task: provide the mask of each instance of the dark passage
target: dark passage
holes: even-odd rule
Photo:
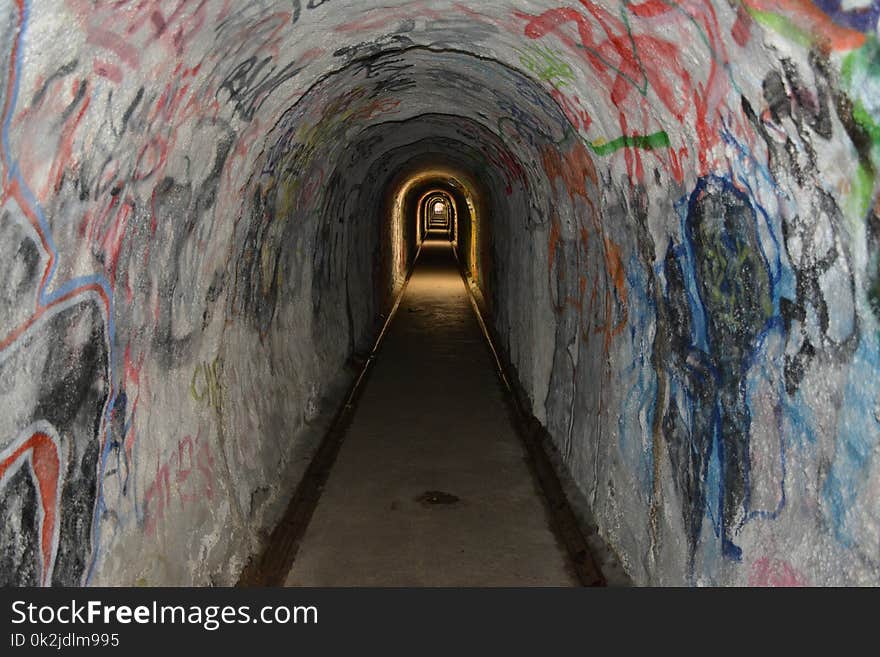
[[[511,423],[503,392],[448,241],[429,235],[383,345],[286,583],[310,586],[357,585],[418,586],[577,585],[577,581],[553,532],[538,486],[525,460],[525,451]]]

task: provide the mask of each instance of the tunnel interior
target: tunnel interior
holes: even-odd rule
[[[416,216],[416,220],[420,222],[423,231],[436,230],[447,232],[451,239],[453,233],[452,226],[455,220],[454,201],[450,195],[444,194],[439,190],[435,190],[423,200],[419,207],[419,212]]]
[[[230,585],[264,544],[399,297],[440,202],[446,232],[518,396],[541,428],[575,506],[614,551],[634,584],[831,585],[880,583],[880,211],[877,195],[880,130],[880,3],[872,1],[666,0],[455,0],[146,1],[7,0],[0,5],[0,105],[2,109],[0,244],[0,570],[4,585]]]

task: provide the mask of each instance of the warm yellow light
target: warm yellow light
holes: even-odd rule
[[[440,187],[423,194],[418,200],[416,218],[403,216],[405,199],[412,188],[433,180],[453,185],[463,193],[471,218],[471,234],[473,239],[469,254],[464,254],[468,261],[468,267],[475,280],[477,276],[477,253],[476,244],[478,237],[478,226],[479,220],[476,203],[471,190],[475,188],[475,183],[465,174],[447,167],[435,167],[425,169],[412,174],[398,183],[397,189],[393,194],[391,237],[393,241],[391,249],[394,262],[393,273],[395,293],[404,282],[406,275],[406,257],[404,239],[404,222],[414,218],[416,224],[415,229],[417,241],[421,242],[423,237],[421,223],[418,216],[419,209],[426,200],[430,202],[438,195],[445,197],[447,203],[439,202],[433,206],[442,205],[440,212],[448,208],[450,203],[455,211],[455,221],[453,243],[457,247],[459,231],[458,219],[461,215],[453,197]]]

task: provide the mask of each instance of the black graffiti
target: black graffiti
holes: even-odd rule
[[[37,493],[31,476],[26,468],[21,468],[7,480],[6,486],[0,493],[0,511],[3,515],[4,522],[0,527],[0,586],[39,586],[41,568],[40,561]],[[18,523],[17,531],[14,522]]]
[[[67,76],[77,69],[79,63],[77,58],[58,68],[55,72],[48,76],[39,89],[34,95],[31,101],[31,107],[39,105],[47,92],[50,85],[57,80]]]
[[[804,83],[795,64],[787,58],[781,58],[783,72],[773,71],[768,74],[763,83],[763,92],[774,120],[778,122],[783,118],[792,118],[802,135],[804,127],[808,127],[815,133],[824,139],[831,139],[832,135],[831,117],[829,108],[831,95],[827,66],[818,56],[814,55],[810,59],[815,80],[815,92],[811,91]]]
[[[195,339],[210,320],[213,308],[211,301],[217,298],[224,285],[223,275],[216,275],[207,292],[206,304],[200,323],[183,331],[175,325],[175,307],[196,308],[194,304],[186,302],[193,290],[180,287],[183,251],[200,223],[204,224],[204,216],[214,205],[222,170],[232,146],[232,134],[222,134],[217,142],[213,165],[205,180],[194,189],[191,182],[179,182],[167,177],[154,189],[152,205],[157,223],[161,225],[166,237],[151,253],[152,264],[162,273],[158,285],[158,299],[159,315],[153,338],[159,362],[168,369],[187,361],[195,346]]]
[[[410,73],[416,68],[412,63],[407,63],[404,57],[391,54],[383,53],[383,56],[376,56],[364,58],[352,64],[352,73],[357,74],[363,73],[366,78],[373,81],[373,87],[368,96],[371,100],[383,94],[397,98],[404,90],[415,88],[418,84]]]
[[[0,331],[4,334],[20,323],[30,311],[22,306],[21,300],[35,296],[38,283],[38,269],[40,262],[39,250],[34,242],[28,238],[25,229],[12,220],[9,211],[4,211],[0,219],[0,244],[9,245],[4,251],[0,260],[0,279],[7,283],[0,292],[0,308],[3,318],[0,322]]]
[[[855,299],[855,281],[849,269],[838,234],[842,216],[833,198],[826,192],[816,189],[811,200],[812,211],[808,220],[799,215],[791,219],[784,219],[782,225],[787,255],[796,276],[796,295],[794,300],[783,299],[780,308],[789,335],[800,342],[797,353],[785,355],[785,375],[786,389],[789,394],[796,392],[811,362],[818,354],[817,347],[825,355],[837,360],[847,360],[858,346],[859,333],[858,329],[859,321],[854,308],[850,319],[852,329],[844,336],[835,336],[831,329],[831,318],[827,300],[821,286],[822,278],[836,267],[840,267],[847,276],[847,287],[844,292]],[[832,226],[834,240],[822,247],[824,241],[816,231]],[[817,325],[820,344],[813,344],[810,337],[810,323]]]
[[[349,315],[347,324],[351,330],[350,304],[347,299],[347,286],[339,283],[347,280],[346,273],[348,251],[345,239],[347,233],[351,228],[347,221],[346,210],[346,179],[336,170],[327,182],[324,189],[324,200],[315,242],[312,266],[313,276],[312,282],[313,324],[313,343],[320,354],[325,347],[328,351],[341,340],[338,335],[331,336],[324,328],[334,323],[335,314],[339,309],[344,307]]]
[[[259,58],[252,56],[235,66],[222,82],[216,94],[219,99],[223,90],[229,94],[227,100],[234,103],[234,111],[247,120],[251,120],[271,94],[280,86],[303,70],[295,61],[280,68],[272,62],[272,57]]]
[[[787,134],[783,151],[779,151],[778,157],[784,157],[788,170],[793,174],[800,185],[804,185],[816,166],[816,153],[811,139],[814,134],[828,141],[833,136],[830,114],[830,102],[831,94],[827,68],[818,56],[811,56],[811,61],[815,82],[815,93],[808,89],[801,78],[796,65],[786,57],[781,59],[782,71],[771,71],[763,80],[763,94],[772,118],[780,126],[786,118],[791,120],[799,138],[801,149]],[[806,161],[802,163],[799,153],[805,154]]]
[[[246,219],[247,223],[243,246],[235,265],[233,311],[250,317],[261,335],[265,335],[275,315],[280,292],[280,280],[283,270],[283,251],[279,245],[289,239],[291,221],[276,220],[274,211],[275,195],[272,191],[265,196],[263,191],[258,185],[253,194]],[[289,278],[284,276],[286,283],[292,284]]]
[[[291,24],[295,25],[299,20],[302,14],[302,0],[291,0],[292,8]],[[331,0],[309,0],[306,4],[306,9],[312,10],[322,6]]]
[[[25,424],[46,420],[58,431],[65,454],[58,516],[59,532],[52,581],[54,585],[80,586],[92,551],[91,528],[97,493],[97,471],[101,417],[108,393],[108,355],[102,317],[96,303],[85,302],[59,312],[47,319],[40,331],[23,340],[0,366],[0,380],[14,381],[12,371],[31,373],[39,382],[37,399]],[[0,491],[0,512],[5,521],[0,524],[0,585],[35,585],[40,583],[40,536],[35,520],[40,514],[32,476],[22,466]]]
[[[841,238],[842,214],[833,197],[823,189],[823,182],[812,143],[812,134],[826,140],[832,137],[830,113],[831,100],[835,98],[839,118],[843,117],[846,110],[830,81],[829,65],[825,56],[812,52],[809,59],[816,86],[815,94],[806,87],[791,60],[782,59],[783,73],[773,72],[765,78],[763,91],[772,120],[779,124],[786,118],[793,121],[801,149],[788,134],[781,143],[777,135],[772,134],[745,97],[741,99],[743,113],[767,146],[770,168],[778,181],[790,176],[809,200],[809,209],[792,216],[783,215],[782,224],[785,251],[796,278],[795,299],[781,298],[780,309],[788,338],[784,365],[785,387],[789,395],[795,394],[814,361],[820,357],[844,362],[853,355],[859,339],[859,322],[855,309],[855,281],[845,243]],[[829,300],[822,289],[823,280],[834,277],[845,281],[836,298]],[[852,327],[843,335],[835,335],[830,320],[833,313],[838,325]],[[836,304],[836,311],[829,310],[829,303]],[[807,155],[803,162],[798,153]]]
[[[868,248],[868,299],[871,310],[875,317],[880,321],[880,205],[877,205],[869,212],[867,226]]]
[[[659,281],[651,263],[655,262],[656,246],[648,224],[647,190],[638,186],[633,189],[627,213],[632,216],[639,258],[646,280],[646,295],[653,304],[656,314],[655,332],[651,352],[651,365],[657,379],[657,386],[651,430],[655,453],[653,458],[659,458],[659,440],[664,444],[670,461],[675,489],[681,502],[681,514],[687,536],[689,572],[693,572],[695,555],[701,535],[707,504],[707,473],[712,446],[717,386],[710,357],[694,345],[692,320],[684,273],[672,243],[668,245],[663,262],[663,281]]]
[[[707,497],[707,474],[712,445],[717,393],[717,385],[711,358],[692,344],[692,326],[683,271],[670,244],[664,262],[666,296],[658,306],[658,330],[655,338],[652,361],[659,377],[669,378],[663,384],[667,390],[673,382],[685,393],[685,403],[689,406],[690,422],[686,422],[678,405],[672,402],[664,408],[659,385],[655,421],[659,423],[666,443],[676,487],[682,503],[682,515],[687,534],[689,565],[692,569],[706,511]]]
[[[721,469],[721,531],[723,554],[737,560],[741,552],[734,539],[746,516],[751,419],[746,396],[745,377],[762,332],[766,330],[775,314],[772,290],[772,279],[760,245],[756,213],[747,196],[722,179],[701,178],[689,201],[684,235],[693,256],[676,253],[671,244],[664,259],[665,296],[658,303],[658,327],[652,360],[658,375],[658,397],[655,412],[663,412],[662,427],[683,505],[682,511],[688,533],[691,567],[707,506],[707,468],[716,438]],[[698,300],[689,295],[685,271],[692,270],[697,288]],[[696,328],[695,313],[704,318],[705,334],[701,340]]]
[[[746,197],[729,185],[707,184],[692,201],[687,219],[688,236],[693,246],[696,262],[696,279],[707,320],[708,343],[717,378],[717,402],[720,415],[721,465],[723,484],[722,510],[723,544],[726,553],[736,557],[738,552],[732,536],[744,519],[744,505],[749,465],[749,439],[751,420],[746,398],[744,375],[759,334],[774,314],[770,276],[763,258],[756,229],[756,213]]]
[[[138,151],[131,149],[126,150],[122,141],[127,133],[144,134],[147,130],[147,103],[143,103],[145,92],[144,87],[140,87],[126,107],[122,115],[121,120],[117,120],[117,113],[113,107],[113,90],[108,92],[103,110],[103,116],[97,131],[98,137],[92,146],[90,155],[81,164],[76,182],[80,200],[86,200],[99,197],[105,193],[120,189],[124,182],[130,179],[136,169]]]

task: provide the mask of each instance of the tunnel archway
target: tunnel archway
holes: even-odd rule
[[[877,584],[880,573],[877,551],[878,421],[878,141],[876,4],[728,2],[517,2],[327,2],[105,3],[21,0],[4,4],[0,18],[2,165],[0,371],[0,515],[14,519],[0,528],[0,571],[11,584],[232,583],[274,523],[405,283],[422,236],[418,215],[426,194],[442,191],[455,209],[453,240],[525,406],[543,430],[576,502],[639,584]]]
[[[449,233],[451,238],[453,232],[454,212],[454,199],[450,196],[445,195],[440,191],[435,191],[421,202],[418,216],[424,231],[429,230],[437,230]]]
[[[434,189],[422,195],[420,200],[418,220],[423,234],[426,233],[430,223],[429,219],[430,207],[435,208],[433,214],[442,214],[445,221],[444,229],[448,231],[450,237],[450,241],[454,242],[457,232],[455,228],[457,221],[457,204],[455,198],[440,189]]]

